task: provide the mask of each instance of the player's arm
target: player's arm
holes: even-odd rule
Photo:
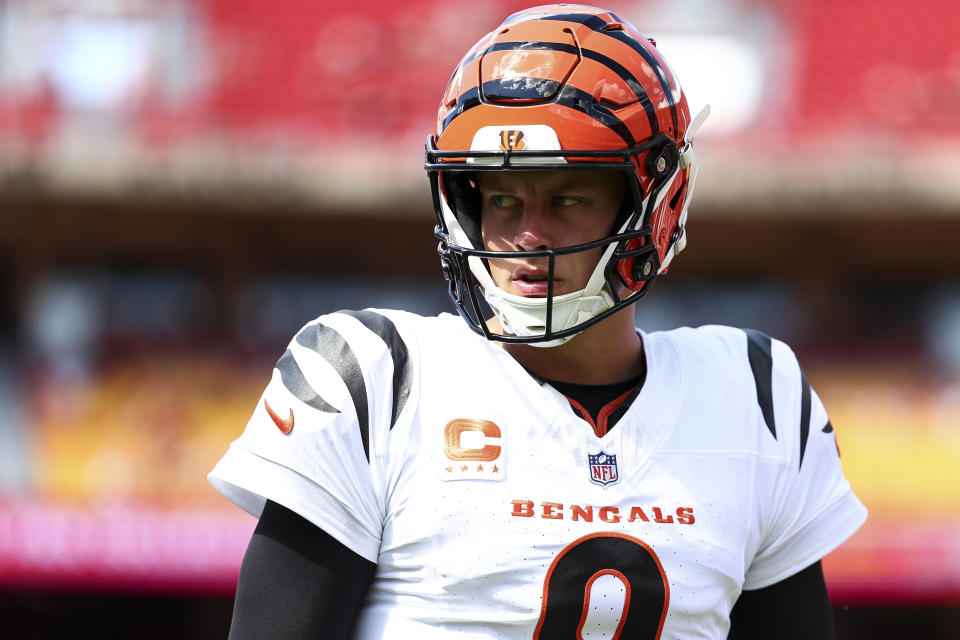
[[[824,580],[820,561],[777,583],[760,589],[743,591],[730,614],[731,625],[728,640],[808,640],[814,638],[821,640],[834,640],[836,636],[831,605]]]
[[[292,511],[272,501],[267,501],[242,562],[229,636],[230,640],[281,638],[293,640],[322,638],[337,639],[346,637],[372,581],[376,565],[353,552],[315,525]]]

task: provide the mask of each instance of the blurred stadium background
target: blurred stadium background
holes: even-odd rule
[[[397,306],[429,313],[449,310],[437,260],[422,152],[444,84],[458,59],[483,31],[525,4],[511,0],[332,3],[298,0],[0,0],[0,638],[225,637],[239,563],[254,522],[217,495],[203,477],[242,427],[287,340],[300,325],[323,312],[349,307]],[[709,101],[714,111],[697,144],[703,167],[689,225],[690,245],[669,276],[636,311],[646,329],[717,322],[758,328],[794,344],[837,429],[848,477],[872,513],[866,526],[824,562],[842,639],[960,638],[960,4],[955,0],[649,0],[606,3],[656,39],[686,87],[693,109]]]

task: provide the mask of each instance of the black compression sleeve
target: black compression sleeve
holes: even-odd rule
[[[822,571],[820,561],[780,582],[761,589],[742,592],[731,613],[731,626],[728,640],[832,640],[836,639],[832,610]]]
[[[242,562],[230,630],[229,640],[280,638],[290,639],[345,638],[372,581],[376,565],[355,553],[307,520],[277,503],[267,501]]]

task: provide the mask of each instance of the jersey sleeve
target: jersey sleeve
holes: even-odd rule
[[[272,376],[241,436],[235,440],[207,478],[220,493],[257,518],[267,500],[275,501],[304,517],[364,558],[376,563],[380,545],[385,509],[383,460],[387,457],[389,432],[403,408],[410,391],[410,363],[405,344],[386,315],[367,310],[332,313],[304,326],[275,365]]]
[[[852,491],[844,476],[834,432],[824,405],[809,383],[792,350],[781,342],[748,330],[751,364],[757,384],[758,397],[767,427],[774,436],[781,454],[776,465],[768,465],[759,482],[766,485],[765,500],[761,506],[762,520],[759,546],[747,569],[743,589],[748,590],[762,588],[783,580],[819,560],[853,534],[865,522],[867,511]],[[764,355],[769,356],[769,369],[763,367]]]

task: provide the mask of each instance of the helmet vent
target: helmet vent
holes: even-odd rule
[[[559,90],[561,84],[552,80],[541,78],[510,78],[506,79],[498,79],[483,83],[482,94],[485,99],[494,102],[532,103],[552,100]]]
[[[675,209],[682,198],[685,192],[687,185],[687,181],[685,180],[671,199],[669,205],[671,209]]]
[[[568,29],[557,29],[554,33],[555,38],[549,41],[534,39],[538,34],[518,28],[511,28],[509,34],[501,34],[489,45],[479,61],[479,72],[481,101],[521,105],[546,102],[554,100],[580,60],[580,51],[572,32]]]
[[[627,104],[619,104],[612,101],[604,97],[597,102],[602,106],[608,109],[615,111],[624,108]]]

